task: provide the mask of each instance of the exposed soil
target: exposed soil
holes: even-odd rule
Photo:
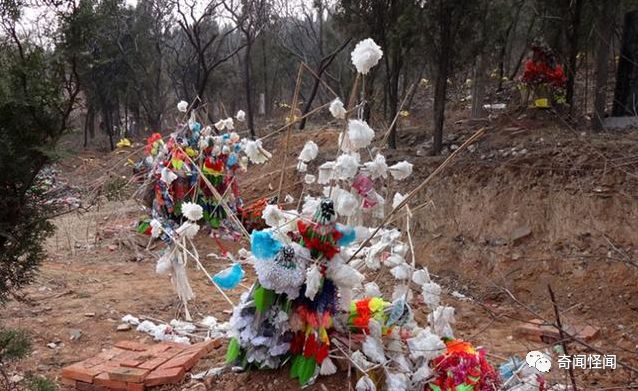
[[[410,205],[415,211],[413,231],[419,263],[426,265],[447,290],[443,302],[457,308],[456,334],[488,349],[492,363],[499,364],[513,354],[523,358],[528,351],[545,347],[511,337],[517,324],[540,316],[554,320],[546,285],[551,284],[566,322],[598,326],[602,332],[590,345],[633,367],[638,367],[638,157],[638,133],[581,134],[579,126],[568,127],[549,116],[509,113],[490,123],[473,123],[461,119],[449,128],[446,145],[453,149],[483,124],[490,128],[477,147],[462,154],[455,164],[438,177]],[[154,258],[142,249],[133,250],[132,227],[143,213],[133,200],[104,200],[87,213],[67,215],[56,219],[57,233],[49,242],[49,254],[35,283],[24,291],[25,300],[9,302],[0,313],[3,325],[27,329],[33,338],[34,353],[13,368],[16,373],[31,371],[58,380],[61,367],[97,353],[119,339],[151,339],[135,331],[116,332],[123,314],[143,315],[168,321],[178,315],[178,304],[169,281],[155,274]],[[84,152],[56,164],[64,180],[80,187],[89,188],[111,168],[111,179],[130,174],[125,166],[128,151],[115,154]],[[402,158],[414,163],[415,174],[398,188],[389,182],[387,192],[390,196],[396,190],[406,193],[424,179],[445,157],[427,157],[428,144],[422,130],[416,129],[419,118],[408,119],[400,136],[403,148],[385,154],[390,164]],[[271,162],[251,169],[240,181],[247,201],[275,193],[279,183],[286,136],[282,134],[265,142],[274,157]],[[204,385],[213,390],[296,390],[299,386],[289,378],[286,370],[227,374],[208,380]],[[302,190],[300,178],[294,171],[296,155],[306,139],[311,138],[320,145],[320,161],[334,157],[337,131],[329,128],[290,135],[283,191],[297,198]],[[194,266],[188,271],[196,296],[190,311],[195,319],[210,315],[226,321],[229,307]],[[613,371],[576,371],[580,389],[593,390],[615,387],[620,390],[636,382],[636,373],[620,368]],[[346,371],[328,378],[320,378],[310,390],[343,389],[348,382]],[[224,346],[199,363],[195,371],[223,365]],[[201,234],[197,244],[201,255],[219,251],[214,241]],[[202,257],[211,273],[226,267],[211,257]],[[558,370],[551,374],[550,379],[567,385],[566,371]],[[593,352],[571,342],[570,354]],[[203,388],[193,381],[170,389]],[[82,330],[79,340],[69,340],[73,330]],[[243,288],[229,294],[236,302]],[[47,344],[58,341],[58,348],[50,349]],[[423,309],[417,309],[417,317],[424,318]]]

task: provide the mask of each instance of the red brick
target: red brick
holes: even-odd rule
[[[76,380],[68,378],[62,377],[61,379],[61,383],[66,386],[73,388],[76,388]]]
[[[63,368],[62,373],[62,377],[66,378],[80,381],[88,383],[92,383],[94,377],[101,372],[95,369],[95,367],[91,367],[87,368],[80,362]]]
[[[173,357],[165,357],[157,356],[145,362],[138,366],[138,368],[150,370],[152,370],[158,367],[162,364],[169,360],[169,359]]]
[[[162,353],[170,349],[172,347],[163,343],[160,343],[158,344],[153,345],[146,350],[146,353],[156,355],[160,353]]]
[[[183,367],[178,367],[174,368],[169,368],[163,369],[159,368],[151,372],[146,378],[144,383],[148,387],[167,384],[177,384],[181,383],[185,375],[185,371]]]
[[[213,351],[215,349],[217,349],[222,346],[222,342],[221,339],[211,339],[209,340],[192,345],[193,346],[187,350],[189,350],[195,347],[201,348],[205,350],[206,353]]]
[[[145,390],[145,386],[144,383],[127,383],[127,391],[143,391]]]
[[[86,383],[82,382],[77,382],[76,390],[81,391],[109,391],[109,389],[103,386],[99,386],[95,384]]]
[[[160,366],[159,368],[161,369],[179,367],[184,367],[187,371],[194,366],[198,362],[201,357],[200,355],[200,351],[194,350],[196,351],[184,351]]]
[[[122,349],[133,351],[143,351],[148,350],[149,346],[134,341],[130,341],[127,340],[123,341],[119,341],[115,343],[115,347],[118,347]]]
[[[180,350],[184,350],[191,346],[187,344],[186,344],[171,342],[162,342],[162,344],[170,347],[171,348],[177,349]]]
[[[110,379],[124,382],[141,383],[149,372],[150,371],[142,369],[136,368],[132,368],[120,367],[118,368],[112,368],[107,372]]]
[[[107,372],[103,372],[95,377],[94,382],[95,385],[105,387],[112,390],[127,391],[127,387],[126,382],[118,381],[110,378]]]

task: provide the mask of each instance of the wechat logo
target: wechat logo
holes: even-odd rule
[[[529,367],[537,369],[539,372],[546,373],[550,371],[552,365],[550,356],[544,353],[537,351],[530,351],[526,356],[526,362]]]

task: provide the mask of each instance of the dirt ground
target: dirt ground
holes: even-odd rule
[[[514,354],[519,357],[545,346],[512,337],[517,324],[541,316],[553,321],[553,311],[546,285],[552,285],[565,322],[599,327],[600,333],[590,346],[606,354],[616,354],[619,361],[632,368],[638,368],[638,206],[638,137],[635,133],[593,134],[580,132],[580,125],[561,123],[553,119],[514,112],[488,123],[459,120],[449,129],[445,145],[452,150],[483,124],[489,126],[485,137],[423,191],[412,205],[415,212],[414,238],[420,263],[426,266],[445,289],[444,304],[456,307],[455,335],[487,348],[491,363],[498,365]],[[24,291],[24,300],[9,302],[0,313],[4,325],[26,329],[33,338],[34,352],[12,369],[17,375],[30,371],[59,381],[61,367],[95,354],[119,340],[134,339],[150,343],[150,337],[135,331],[116,332],[122,315],[146,316],[167,321],[178,316],[178,304],[168,279],[155,274],[154,256],[138,247],[133,251],[133,227],[144,211],[131,199],[109,200],[104,199],[86,213],[65,215],[55,220],[58,230],[48,243],[49,254],[36,281]],[[130,175],[126,153],[108,154],[86,151],[55,164],[62,180],[86,190],[108,171],[112,178]],[[405,147],[385,154],[390,163],[403,158],[415,163],[415,175],[399,188],[388,182],[387,193],[410,191],[446,158],[427,156],[428,138],[417,128],[419,117],[405,122],[399,144]],[[259,390],[297,390],[299,385],[288,378],[287,368],[277,371],[230,373],[208,380],[203,386],[193,381],[164,389]],[[247,201],[273,192],[278,187],[285,137],[275,137],[265,143],[275,158],[264,166],[254,167],[240,180]],[[303,187],[293,170],[295,157],[306,139],[311,138],[320,145],[320,161],[332,158],[337,131],[329,128],[292,135],[286,164],[285,191],[297,198]],[[189,267],[189,277],[197,296],[190,310],[196,320],[208,314],[227,321],[229,307],[197,268]],[[620,368],[613,370],[576,371],[576,380],[582,390],[630,389],[638,383],[636,371]],[[309,386],[310,390],[342,389],[350,382],[345,371]],[[223,365],[225,345],[199,363],[195,371]],[[201,255],[220,251],[215,243],[201,234],[197,244]],[[211,257],[202,257],[209,271],[215,272],[227,266]],[[568,385],[567,371],[557,370],[550,374],[551,381]],[[593,353],[592,349],[570,342],[570,353]],[[243,288],[228,294],[236,302]],[[424,310],[417,308],[417,317],[424,318]],[[255,277],[249,274],[245,286]]]

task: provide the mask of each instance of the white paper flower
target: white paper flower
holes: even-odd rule
[[[359,206],[359,202],[355,196],[348,191],[338,188],[333,189],[333,194],[332,198],[334,202],[334,206],[335,210],[338,215],[347,217],[351,216],[355,213],[358,206]]]
[[[264,163],[273,156],[263,148],[262,145],[261,140],[245,140],[244,151],[252,163],[256,164],[260,164]]]
[[[178,176],[170,169],[166,167],[165,167],[161,170],[160,179],[160,180],[167,184],[169,186],[171,185],[174,180],[178,178]]]
[[[359,158],[358,154],[342,154],[337,158],[335,166],[335,172],[338,179],[342,180],[346,180],[352,178],[357,174],[359,167]]]
[[[195,237],[199,230],[199,225],[190,221],[185,221],[181,226],[176,229],[176,233],[180,236],[192,239]]]
[[[365,339],[362,345],[362,350],[366,357],[375,363],[382,364],[386,362],[386,358],[381,340],[372,336],[373,335],[368,335]],[[374,319],[369,322],[374,322]]]
[[[401,161],[390,167],[389,168],[391,174],[395,180],[401,180],[406,178],[412,174],[413,165],[406,161]]]
[[[382,295],[379,286],[374,282],[369,282],[364,285],[364,295],[367,297],[378,297]]]
[[[364,275],[357,271],[357,270],[346,264],[341,262],[337,262],[333,257],[333,260],[331,261],[327,270],[327,275],[335,284],[341,288],[343,287],[348,288],[353,288],[360,285],[364,279]]]
[[[233,130],[234,128],[234,122],[232,118],[230,117],[224,120],[225,128],[228,130]]]
[[[306,274],[306,287],[305,296],[311,300],[314,300],[314,298],[318,292],[321,284],[321,273],[317,265],[313,265],[307,269]]]
[[[352,61],[358,72],[365,75],[376,65],[382,57],[383,53],[380,46],[379,46],[370,38],[360,41],[355,47],[351,54]]]
[[[333,117],[337,119],[345,119],[346,114],[346,110],[342,101],[338,98],[334,99],[329,106],[329,110]]]
[[[377,154],[374,159],[374,160],[364,163],[364,167],[363,169],[371,179],[383,178],[387,178],[387,173],[388,167],[384,156],[380,154]]]
[[[328,184],[333,178],[335,163],[336,162],[330,161],[323,163],[319,168],[319,173],[317,183],[322,184]]]
[[[413,359],[424,358],[428,361],[442,354],[445,349],[445,345],[438,335],[432,334],[427,328],[426,330],[422,330],[414,337],[407,340],[408,347],[410,351],[410,355]]]
[[[392,205],[393,209],[399,206],[403,201],[406,197],[406,196],[401,194],[401,193],[398,192],[394,194]]]
[[[161,235],[162,231],[162,226],[160,222],[156,219],[152,219],[150,222],[151,230],[151,237],[153,238],[157,238]]]
[[[297,171],[301,173],[305,173],[307,170],[307,164],[300,160],[299,160],[296,167]]]
[[[268,204],[264,209],[262,213],[262,217],[267,225],[271,227],[278,227],[284,224],[286,220],[284,215],[277,205]]]
[[[199,204],[188,202],[186,202],[181,205],[181,211],[183,216],[192,221],[195,222],[199,220],[203,217],[203,209]]]
[[[158,260],[156,264],[156,273],[160,275],[164,275],[169,273],[172,269],[172,265],[170,255],[171,252],[168,248],[164,253]]]
[[[388,371],[386,373],[386,384],[388,390],[399,391],[407,391],[409,382],[406,374],[402,373],[395,373]]]
[[[368,375],[363,375],[357,382],[355,387],[356,391],[376,391],[376,387],[373,382]]]
[[[310,140],[305,143],[305,144],[298,158],[298,160],[303,161],[301,162],[307,163],[313,160],[317,157],[318,153],[318,148],[317,144]]]
[[[422,287],[422,291],[424,302],[431,308],[436,308],[440,302],[441,286],[433,282],[427,282]]]
[[[337,368],[330,358],[326,357],[321,364],[320,373],[322,376],[326,376],[334,374],[337,372]]]
[[[412,275],[412,281],[416,284],[420,286],[422,286],[427,283],[430,282],[430,277],[428,272],[427,269],[422,269],[415,271]]]
[[[428,315],[428,322],[431,326],[434,331],[434,333],[442,337],[450,338],[454,338],[453,330],[452,329],[451,324],[455,322],[454,314],[455,310],[453,307],[445,306],[438,306],[433,312]]]
[[[314,175],[310,174],[306,174],[304,178],[304,182],[309,185],[314,183],[316,181],[316,177]]]
[[[390,271],[394,278],[400,280],[406,280],[410,278],[410,274],[411,270],[409,266],[404,263],[397,266],[393,267]]]
[[[214,124],[215,128],[219,131],[223,131],[225,129],[226,123],[224,120],[219,120]]]
[[[238,110],[235,117],[238,121],[243,122],[244,122],[246,117],[246,113],[242,110]]]
[[[349,142],[352,148],[356,150],[369,146],[375,135],[374,131],[366,122],[361,120],[354,119],[348,121],[348,129],[347,134]]]
[[[177,107],[178,111],[185,113],[187,112],[188,108],[188,104],[186,101],[182,100],[183,101],[178,102]]]

